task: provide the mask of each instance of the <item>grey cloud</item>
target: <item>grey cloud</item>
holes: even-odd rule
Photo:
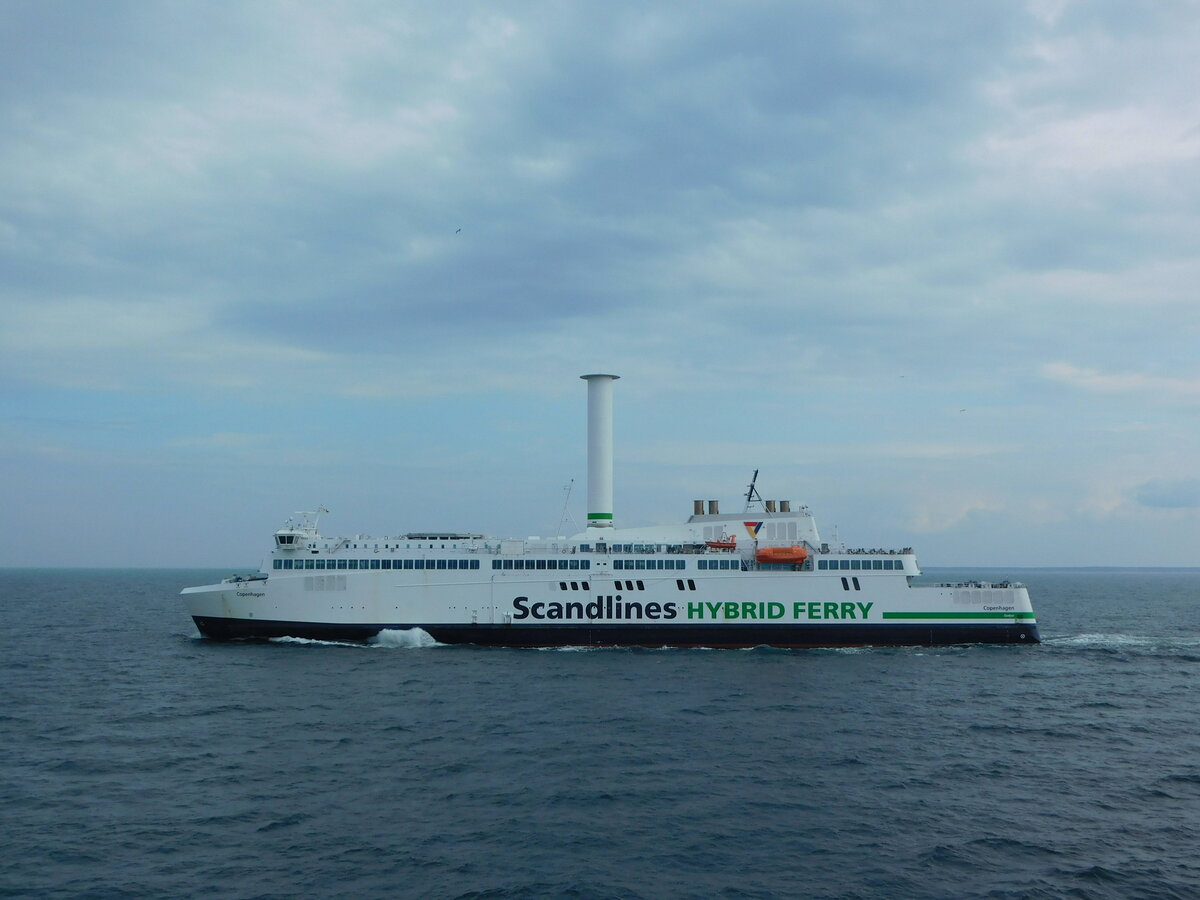
[[[1173,509],[1183,509],[1200,508],[1200,479],[1192,478],[1183,479],[1158,479],[1145,482],[1136,489],[1135,494],[1137,500],[1141,505],[1152,508]]]
[[[514,337],[554,320],[661,305],[681,310],[729,289],[677,269],[688,254],[720,249],[744,218],[776,231],[775,252],[749,261],[738,291],[775,305],[806,297],[812,323],[835,336],[841,319],[893,314],[900,329],[914,311],[953,309],[955,290],[993,280],[998,270],[1134,264],[1155,245],[1121,224],[1082,224],[1076,208],[1025,209],[1023,193],[989,208],[967,189],[978,176],[960,152],[990,122],[983,82],[1031,64],[1025,55],[1038,24],[1006,3],[860,4],[763,4],[574,7],[469,5],[455,15],[397,14],[389,3],[348,4],[338,16],[285,6],[228,7],[215,17],[209,4],[123,5],[75,18],[35,3],[16,7],[31,45],[0,64],[25,91],[27,111],[50,94],[49,129],[26,122],[8,140],[59,166],[90,165],[73,190],[53,171],[34,176],[27,202],[6,203],[0,213],[34,248],[0,251],[11,289],[149,297],[186,291],[227,299],[221,327],[273,333],[302,346],[387,348],[401,341],[451,339],[464,333]],[[374,122],[429,101],[444,103],[453,116],[417,135],[424,143],[371,146]],[[562,161],[561,170],[542,180],[518,172],[520,159]],[[50,79],[39,83],[37,60],[52,50],[64,63]],[[173,111],[184,134],[159,133],[146,125]],[[346,119],[316,124],[270,102]],[[131,135],[129,149],[102,124],[112,115]],[[1119,13],[1111,7],[1086,25],[1103,31]],[[908,217],[880,218],[888,204],[915,208]],[[185,159],[156,156],[175,139]],[[21,198],[20,180],[11,175],[9,198]],[[119,168],[124,149],[135,154],[131,169]],[[56,104],[66,93],[74,97],[73,113]],[[343,123],[349,145],[336,144]]]

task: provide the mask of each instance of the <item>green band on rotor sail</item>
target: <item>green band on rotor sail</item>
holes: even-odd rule
[[[588,513],[588,519],[591,520],[601,519],[606,520],[613,520],[613,513]]]

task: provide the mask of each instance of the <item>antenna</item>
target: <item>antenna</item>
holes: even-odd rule
[[[316,510],[308,511],[298,511],[294,513],[301,518],[298,528],[315,530],[319,521],[320,515],[329,513],[329,510],[323,505],[319,505]],[[288,527],[291,527],[293,521],[289,519]]]
[[[579,530],[578,525],[569,511],[569,502],[574,483],[573,477],[563,489],[565,493],[564,504],[563,510],[555,535],[563,535],[562,527],[565,520],[570,519],[575,530]]]
[[[756,488],[756,481],[759,473],[759,469],[755,469],[746,496],[746,503],[744,512],[749,512],[752,503],[756,501],[761,503],[762,499]]]

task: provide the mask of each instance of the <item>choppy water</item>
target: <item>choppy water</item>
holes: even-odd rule
[[[1200,571],[941,572],[941,578],[1020,576],[1031,588],[1045,643],[1041,646],[839,651],[526,651],[424,646],[402,636],[372,647],[296,642],[221,645],[199,640],[176,595],[181,586],[213,580],[211,571],[0,571],[0,625],[4,639],[0,709],[0,895],[35,897],[544,897],[1197,897],[1200,888]]]

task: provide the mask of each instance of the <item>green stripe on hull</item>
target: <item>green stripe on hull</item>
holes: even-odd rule
[[[939,619],[946,620],[969,619],[1006,619],[1036,621],[1033,612],[952,612],[948,613],[938,612],[884,612],[881,616],[885,619]]]

